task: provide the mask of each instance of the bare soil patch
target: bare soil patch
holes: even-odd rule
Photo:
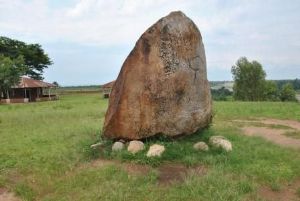
[[[300,139],[296,139],[288,136],[286,135],[290,132],[299,132],[300,130],[300,122],[293,120],[268,119],[259,119],[255,120],[235,120],[235,122],[238,122],[250,124],[262,124],[259,126],[244,126],[242,129],[244,134],[248,135],[249,136],[259,136],[264,138],[267,140],[279,145],[296,149],[300,149]],[[276,126],[285,126],[286,128],[287,129],[280,128],[276,128]],[[269,127],[272,126],[274,127]]]
[[[294,182],[290,184],[289,184],[284,188],[278,191],[274,191],[269,187],[264,186],[259,189],[259,195],[267,201],[300,201],[300,198],[297,192],[300,187],[300,179],[299,179]]]
[[[164,164],[157,169],[159,174],[158,175],[158,181],[159,185],[163,185],[164,186],[176,183],[180,183],[184,181],[188,174],[194,173],[195,175],[200,176],[206,174],[207,170],[207,168],[203,166],[187,167],[181,164],[174,164],[170,163],[168,164]]]
[[[296,130],[300,131],[300,122],[298,121],[292,120],[288,120],[272,119],[263,119],[259,121],[261,122],[261,123],[273,125],[282,125],[287,126]]]
[[[279,129],[275,129],[264,127],[246,127],[242,128],[243,132],[245,132],[243,133],[249,136],[259,136],[265,138],[265,139],[274,143],[282,146],[287,147],[298,149],[300,149],[300,140],[298,139],[291,138],[284,135],[284,134],[286,131],[287,130]]]
[[[21,199],[17,198],[14,194],[10,192],[6,189],[4,188],[0,188],[0,201],[21,201]]]
[[[285,126],[285,127],[299,131],[300,131],[300,122],[295,120],[289,120],[273,119],[259,118],[261,119],[245,120],[233,120],[234,122],[247,123],[258,123],[266,125],[274,126],[278,125]]]
[[[139,176],[148,174],[151,170],[151,167],[147,165],[136,164],[132,163],[125,163],[121,164],[122,169],[124,169],[128,174],[133,175],[137,175]]]
[[[154,168],[148,165],[137,164],[133,163],[123,163],[119,161],[113,160],[98,159],[92,162],[79,167],[79,169],[82,169],[90,167],[96,168],[97,167],[103,167],[111,165],[114,165],[124,170],[130,175],[137,176],[141,176],[149,174],[151,170],[156,171],[158,176],[158,185],[167,186],[176,183],[180,183],[184,181],[187,176],[188,175],[192,173],[200,176],[206,174],[207,170],[206,166],[200,165],[192,167],[188,167],[182,164],[176,163],[166,163]]]

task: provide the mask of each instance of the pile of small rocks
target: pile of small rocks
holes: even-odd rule
[[[210,137],[209,142],[210,147],[215,148],[222,149],[227,152],[233,151],[232,150],[232,146],[231,142],[224,137],[222,136],[214,136]],[[127,151],[133,154],[135,154],[145,149],[145,145],[142,141],[134,140],[129,142],[127,147]],[[164,145],[154,144],[150,146],[148,151],[146,155],[148,157],[159,157],[164,153],[165,149]],[[209,151],[209,145],[202,141],[199,141],[193,145],[193,148],[198,151],[202,151],[205,152]],[[115,152],[124,150],[126,145],[125,141],[121,140],[120,141],[116,141],[112,146],[112,151]]]
[[[127,151],[133,154],[135,154],[145,149],[145,146],[143,142],[142,141],[132,140],[134,141],[130,141],[127,148]],[[153,145],[151,145],[146,155],[148,156],[146,157],[160,157],[165,150],[165,148],[163,145],[155,144]],[[125,147],[125,142],[123,141],[116,141],[112,146],[112,151],[120,151],[124,149]]]
[[[232,150],[232,146],[231,142],[224,137],[222,136],[211,136],[209,140],[209,145],[213,148],[218,148],[223,150],[227,152],[233,151]],[[194,144],[193,148],[196,150],[201,151],[205,151],[205,152],[209,150],[209,147],[205,142],[201,141]]]

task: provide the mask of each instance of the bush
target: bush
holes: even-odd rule
[[[233,93],[229,90],[224,87],[223,87],[219,89],[211,89],[211,92],[213,100],[218,101],[226,101],[231,97]]]
[[[298,100],[296,98],[296,92],[293,87],[292,84],[288,83],[284,85],[283,85],[282,89],[280,91],[280,97],[281,101],[294,101]]]

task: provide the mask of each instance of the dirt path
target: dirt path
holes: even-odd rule
[[[17,198],[14,194],[10,192],[6,189],[4,188],[0,188],[0,201],[21,201],[21,199]]]
[[[249,127],[243,127],[242,129],[244,133],[245,134],[249,136],[259,136],[264,138],[267,140],[279,145],[296,149],[300,149],[300,140],[298,139],[291,138],[284,135],[285,132],[286,134],[286,130],[282,129],[275,129],[264,127],[257,127],[251,126]]]
[[[234,122],[236,122],[250,124],[250,126],[246,126],[242,127],[242,129],[243,133],[249,136],[257,136],[265,138],[265,139],[274,143],[282,146],[296,149],[300,149],[300,139],[296,139],[291,137],[286,136],[285,134],[289,132],[299,132],[300,130],[300,122],[293,120],[268,119],[258,119],[256,120],[234,120]],[[277,128],[271,128],[267,126],[275,126],[273,127],[279,126],[277,125],[287,127],[287,129]],[[253,124],[258,123],[266,126],[251,126],[251,122]]]
[[[292,120],[288,120],[272,119],[263,119],[259,121],[264,124],[275,125],[281,125],[289,127],[294,129],[300,131],[300,122],[298,121]]]
[[[298,190],[300,187],[300,179],[299,179],[294,182],[288,185],[284,188],[278,191],[274,191],[269,187],[261,187],[259,191],[259,195],[267,201],[300,201],[300,197],[298,194]]]

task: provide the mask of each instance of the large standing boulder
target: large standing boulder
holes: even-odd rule
[[[171,13],[154,24],[142,35],[125,61],[114,85],[110,96],[108,109],[106,114],[103,132],[106,137],[113,139],[139,139],[159,134],[164,134],[168,136],[173,136],[193,133],[199,129],[205,127],[210,123],[212,115],[210,87],[207,79],[206,62],[204,47],[201,35],[197,27],[192,20],[185,16],[181,11]]]

